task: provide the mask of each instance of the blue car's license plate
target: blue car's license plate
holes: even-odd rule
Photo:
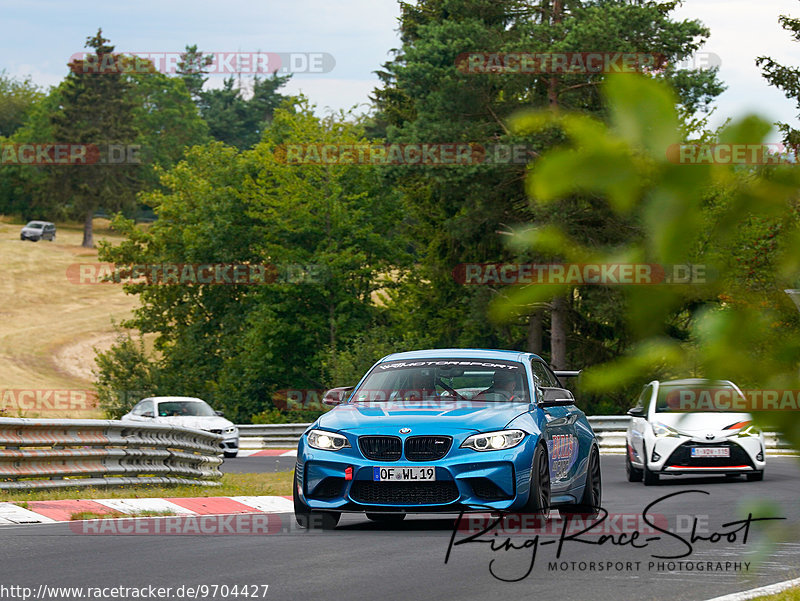
[[[373,481],[435,481],[435,467],[404,466],[377,467],[373,467]]]

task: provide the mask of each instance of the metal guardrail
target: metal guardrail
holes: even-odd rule
[[[222,475],[218,467],[222,462],[220,444],[223,436],[204,431],[158,424],[145,424],[107,420],[33,419],[0,418],[0,489],[42,489],[90,486],[147,485],[193,485],[216,486]]]
[[[275,424],[239,425],[240,437],[240,447],[244,449],[273,448],[287,448],[296,447],[300,437],[310,424]],[[588,420],[596,435],[601,449],[609,451],[621,451],[625,448],[626,431],[631,418],[627,416],[589,416]],[[780,439],[779,434],[772,432],[766,432],[765,437],[766,448],[773,454],[780,454],[793,452],[790,446],[787,442]]]
[[[300,437],[310,424],[270,424],[248,425],[238,425],[240,436],[240,448],[273,448],[296,447],[299,441]]]

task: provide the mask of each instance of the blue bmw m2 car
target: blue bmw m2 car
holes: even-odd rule
[[[377,362],[353,389],[334,389],[342,396],[330,395],[325,402],[337,405],[308,428],[299,441],[293,489],[295,516],[300,527],[334,528],[343,512],[365,512],[368,519],[379,521],[400,521],[409,513],[511,512],[544,514],[552,507],[564,513],[594,514],[601,503],[601,474],[597,440],[583,412],[576,407],[572,392],[564,389],[557,376],[537,355],[513,351],[462,349],[438,349],[391,354]]]

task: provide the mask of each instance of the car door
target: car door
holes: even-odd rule
[[[583,414],[574,403],[543,407],[546,421],[544,434],[548,449],[552,492],[558,492],[571,488],[573,482],[582,470],[579,460],[581,445],[578,430],[578,420]],[[534,358],[530,364],[537,388],[537,399],[569,399],[575,401],[572,393],[563,387],[553,372],[540,360]]]

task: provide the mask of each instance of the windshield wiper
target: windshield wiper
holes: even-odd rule
[[[441,378],[436,378],[436,383],[438,384],[447,391],[451,393],[457,397],[462,400],[467,401],[467,399],[460,394],[454,389],[449,386],[443,382]]]

